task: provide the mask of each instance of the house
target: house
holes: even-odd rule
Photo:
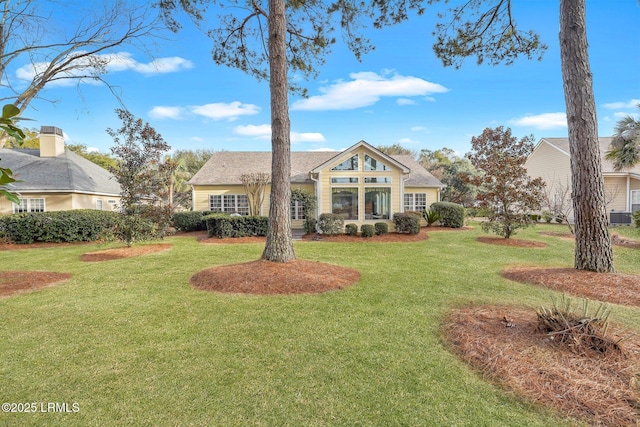
[[[571,209],[571,176],[569,146],[568,138],[543,138],[537,144],[525,163],[528,173],[532,177],[542,177],[547,184],[546,192],[550,195],[551,203],[560,203],[564,200],[565,204],[569,207],[568,212],[569,221],[573,221],[573,213]],[[631,221],[630,214],[640,209],[640,165],[628,170],[616,171],[611,161],[605,159],[606,152],[610,150],[611,138],[602,136],[599,140],[605,195],[606,212],[612,224],[623,223],[629,224]]]
[[[42,126],[39,136],[41,149],[0,149],[0,165],[11,169],[17,181],[9,189],[20,197],[20,204],[16,205],[4,198],[0,198],[0,214],[27,212],[57,211],[79,209],[114,210],[120,200],[120,186],[108,171],[73,152],[65,148],[62,130],[51,126]]]
[[[341,152],[291,152],[291,188],[299,188],[314,194],[317,200],[317,216],[323,213],[334,213],[342,216],[346,223],[362,224],[380,222],[391,222],[394,213],[408,211],[421,211],[437,201],[444,185],[409,155],[386,155],[363,140]],[[194,210],[206,210],[244,214],[249,214],[248,200],[240,176],[250,173],[271,173],[271,152],[222,152],[215,153],[189,182],[192,187]],[[292,228],[303,228],[302,207],[293,201],[291,212]],[[267,215],[270,186],[268,185],[260,215]]]

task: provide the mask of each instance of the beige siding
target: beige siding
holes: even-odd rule
[[[627,177],[604,177],[604,186],[606,207],[607,213],[613,210],[618,211],[627,211]]]
[[[45,199],[45,211],[60,211],[78,209],[96,209],[96,201],[99,199],[103,200],[103,210],[112,210],[115,205],[108,204],[108,200],[114,200],[119,201],[119,197],[107,196],[100,196],[84,194],[37,193],[21,194],[21,198],[28,199]],[[13,208],[12,203],[7,200],[4,197],[0,199],[0,214],[9,214],[13,212]]]
[[[566,186],[571,184],[571,177],[570,160],[568,155],[553,147],[545,142],[542,142],[531,155],[525,164],[529,176],[536,177],[541,177],[545,182],[549,188],[557,186]]]

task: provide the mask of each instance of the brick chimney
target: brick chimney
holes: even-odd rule
[[[65,152],[65,147],[63,133],[61,129],[53,126],[42,126],[40,132],[39,138],[40,144],[40,157],[57,157]]]

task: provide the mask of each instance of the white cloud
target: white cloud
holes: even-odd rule
[[[308,151],[315,152],[335,152],[339,151],[333,148],[329,148],[323,147],[325,148],[319,148],[311,150]],[[343,149],[342,151],[344,151]]]
[[[624,119],[626,119],[626,117],[630,116],[635,119],[638,119],[636,118],[640,117],[640,114],[634,113],[633,114],[622,112],[616,112],[612,115],[615,117],[616,121]]]
[[[409,129],[412,131],[418,132],[419,131],[426,131],[427,129],[426,127],[422,126],[414,126]]]
[[[449,90],[444,86],[415,77],[395,74],[391,77],[383,76],[371,72],[350,73],[350,81],[337,81],[331,85],[320,88],[321,95],[314,96],[296,101],[292,105],[291,110],[306,110],[310,111],[323,110],[343,110],[354,109],[373,105],[383,97],[401,97],[424,96],[435,93],[444,93]]]
[[[530,115],[510,120],[508,123],[519,126],[527,126],[542,130],[546,130],[560,128],[567,128],[567,123],[566,114],[562,112],[557,112],[555,113],[546,113],[535,115]]]
[[[315,133],[311,132],[305,133],[292,132],[290,137],[292,143],[309,142],[325,142],[324,136],[320,133]]]
[[[124,52],[107,54],[93,55],[77,60],[74,69],[59,75],[68,79],[55,80],[49,83],[50,86],[68,86],[77,84],[77,78],[84,76],[92,76],[107,73],[131,70],[146,75],[170,73],[192,68],[194,63],[186,59],[179,57],[172,57],[158,58],[149,63],[141,63],[133,59],[132,53]],[[20,80],[31,82],[35,76],[42,73],[50,66],[50,62],[37,62],[20,67],[16,71],[16,77]],[[100,84],[98,80],[89,78],[81,80],[83,83]],[[75,55],[82,54],[86,52],[78,51]]]
[[[99,148],[95,147],[87,147],[86,151],[88,152],[86,153],[98,153],[100,152]]]
[[[194,136],[190,138],[190,140],[196,142],[201,143],[199,142],[204,142],[204,138],[196,136]]]
[[[624,102],[619,102],[609,103],[603,104],[603,107],[609,109],[627,109],[636,108],[639,103],[640,105],[640,99],[631,99],[631,100]]]
[[[396,100],[396,103],[400,106],[412,105],[416,105],[417,104],[414,100],[406,98],[400,98]]]
[[[402,138],[397,141],[397,142],[401,144],[413,144],[416,142],[409,138]]]
[[[149,111],[148,115],[153,118],[158,119],[181,119],[185,110],[181,107],[159,106],[155,106]]]
[[[268,124],[264,124],[260,125],[254,125],[238,126],[234,128],[234,133],[238,135],[252,137],[259,139],[270,139],[271,135],[271,126]],[[324,142],[325,138],[321,133],[307,132],[308,133],[291,132],[290,137],[292,143],[309,142]]]
[[[216,120],[222,120],[233,121],[237,120],[240,116],[256,114],[260,112],[260,107],[253,104],[244,104],[238,101],[236,101],[229,103],[212,103],[199,106],[195,106],[189,107],[192,113]]]

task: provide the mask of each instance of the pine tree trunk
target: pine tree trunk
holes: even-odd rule
[[[606,214],[604,188],[592,80],[588,56],[588,45],[586,35],[586,23],[585,0],[560,0],[560,47],[570,150],[572,178],[572,194],[575,222],[575,269],[601,272],[610,272],[614,270],[612,247]]]
[[[290,178],[291,165],[290,160],[290,125],[288,107],[288,93],[286,43],[286,27],[285,4],[284,0],[269,0],[269,15],[268,19],[269,33],[268,43],[269,47],[272,139],[272,185],[271,189],[267,238],[265,248],[262,255],[263,259],[275,262],[287,262],[295,259],[290,222],[290,201],[291,197]]]

